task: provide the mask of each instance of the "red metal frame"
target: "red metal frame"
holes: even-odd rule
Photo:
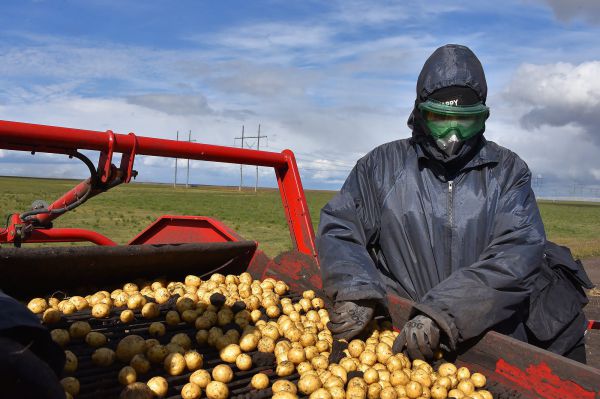
[[[101,152],[98,169],[102,183],[109,183],[119,176],[123,182],[128,182],[135,173],[132,168],[135,154],[168,157],[273,167],[275,171],[292,241],[298,251],[316,258],[316,248],[314,242],[314,233],[296,162],[293,153],[289,150],[278,153],[196,143],[192,143],[138,136],[132,133],[118,134],[111,131],[103,132],[6,121],[0,121],[0,148],[11,150],[71,154],[79,150],[93,150]],[[82,182],[51,205],[56,208],[72,203],[79,197],[86,182]],[[115,152],[123,154],[120,169],[111,164]],[[59,215],[42,214],[37,216],[38,221],[47,223]],[[14,242],[7,230],[0,233],[0,243]],[[31,223],[14,220],[15,225]],[[29,241],[29,237],[22,236],[22,241]]]

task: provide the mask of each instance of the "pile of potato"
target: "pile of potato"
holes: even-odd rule
[[[259,372],[253,375],[249,386],[260,390],[271,388],[274,398],[294,398],[308,395],[311,399],[372,398],[397,399],[435,398],[489,399],[493,396],[483,388],[487,382],[483,375],[444,362],[436,371],[428,364],[419,360],[410,361],[404,354],[393,354],[391,347],[398,333],[392,330],[389,322],[370,324],[371,335],[366,341],[352,340],[343,351],[344,356],[337,365],[329,362],[334,339],[327,328],[329,317],[323,300],[310,290],[303,292],[302,298],[295,302],[284,296],[289,290],[287,283],[269,278],[262,281],[254,280],[248,272],[238,276],[215,273],[206,281],[190,274],[183,282],[152,281],[137,284],[129,283],[111,292],[101,291],[85,297],[75,296],[61,300],[37,298],[31,300],[27,306],[51,329],[51,337],[66,350],[65,378],[61,382],[68,398],[77,397],[81,385],[73,375],[78,369],[79,358],[68,348],[71,343],[82,342],[94,349],[90,359],[96,367],[122,366],[115,378],[124,387],[120,398],[143,398],[164,397],[170,389],[167,377],[189,375],[189,381],[179,392],[183,399],[195,399],[204,396],[210,399],[225,399],[230,395],[227,383],[233,380],[235,372],[251,370],[253,366],[253,354],[257,352],[274,355],[274,373]],[[121,323],[126,324],[142,319],[148,321],[147,339],[135,334],[126,335],[118,342],[112,342],[101,332],[94,331],[88,321],[74,321],[66,328],[53,328],[63,317],[88,308],[92,317],[99,319],[118,315]],[[222,362],[210,371],[203,368],[203,353],[208,347],[217,348]],[[176,326],[187,326],[187,330],[166,339],[167,331]],[[162,368],[161,375],[150,378],[145,375]]]

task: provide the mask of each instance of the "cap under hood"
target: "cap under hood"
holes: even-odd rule
[[[445,164],[458,158],[464,158],[474,150],[481,139],[481,133],[465,142],[460,151],[451,157],[441,153],[430,136],[426,134],[426,129],[420,112],[417,107],[421,103],[427,100],[431,94],[440,89],[455,86],[471,88],[485,105],[487,95],[487,84],[483,68],[479,60],[468,47],[455,44],[448,44],[435,50],[425,63],[420,73],[417,81],[415,106],[408,120],[408,125],[413,131],[413,139],[420,144],[429,156]]]

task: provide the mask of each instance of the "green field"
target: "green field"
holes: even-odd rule
[[[125,243],[158,217],[165,214],[210,216],[222,221],[246,238],[259,241],[261,247],[270,257],[292,247],[278,191],[273,189],[262,189],[256,194],[251,188],[239,193],[236,188],[208,187],[179,188],[175,189],[168,185],[140,184],[133,183],[121,186],[90,200],[82,206],[56,220],[55,226],[88,228],[99,232],[120,243]],[[600,256],[600,203],[549,202],[541,201],[540,207],[549,239],[570,247],[576,256],[582,258]],[[51,202],[74,185],[76,181],[0,177],[0,216],[5,220],[7,215],[28,209],[33,200],[42,199]],[[333,196],[335,192],[307,190],[306,195],[315,230],[318,222],[320,208]]]

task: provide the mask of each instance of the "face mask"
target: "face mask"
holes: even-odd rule
[[[435,141],[436,145],[445,153],[449,156],[457,153],[461,147],[463,142],[456,134],[452,133],[444,138],[436,139]]]
[[[467,140],[483,130],[485,126],[485,121],[489,115],[489,108],[481,103],[467,106],[454,106],[448,105],[432,100],[428,100],[418,105],[430,133],[436,142],[439,148],[449,155],[455,154],[460,148],[463,141]]]

